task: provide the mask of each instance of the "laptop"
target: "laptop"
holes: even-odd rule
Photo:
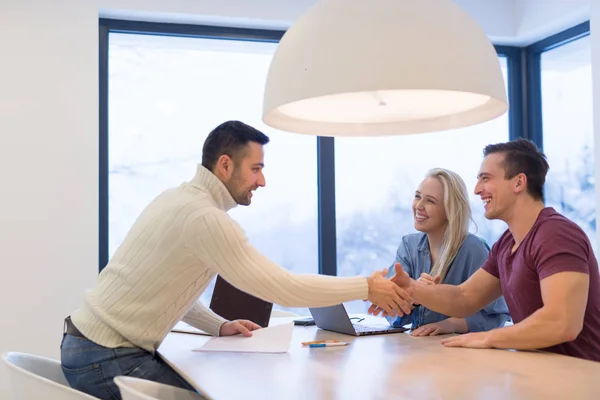
[[[387,325],[383,325],[353,324],[343,304],[333,306],[316,308],[308,308],[317,326],[322,329],[354,336],[360,336],[382,334],[406,332],[409,329],[401,327],[394,327]]]
[[[242,319],[246,319],[254,322],[262,327],[268,327],[273,304],[258,298],[240,290],[229,283],[220,276],[218,276],[215,285],[210,305],[211,310],[222,317],[229,320]]]

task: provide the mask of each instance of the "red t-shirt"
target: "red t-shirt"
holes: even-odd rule
[[[589,274],[589,287],[588,300],[585,312],[583,329],[575,340],[547,348],[543,350],[596,361],[600,361],[600,279],[597,261],[588,237],[578,225],[556,212],[553,208],[547,207],[542,210],[533,226],[515,252],[510,254],[515,242],[509,230],[494,244],[487,260],[482,268],[500,280],[502,291],[514,323],[518,323],[532,314],[543,306],[540,283],[542,279],[561,272],[574,271]]]

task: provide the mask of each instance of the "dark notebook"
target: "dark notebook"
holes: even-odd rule
[[[242,319],[246,319],[254,322],[262,327],[268,326],[273,304],[246,293],[238,289],[219,276],[218,275],[215,285],[210,305],[210,309],[217,314],[228,320]]]

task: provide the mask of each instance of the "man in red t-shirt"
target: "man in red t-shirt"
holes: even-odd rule
[[[475,192],[485,202],[485,218],[504,220],[509,228],[494,245],[487,260],[480,269],[461,285],[430,285],[412,280],[397,264],[395,282],[411,293],[412,301],[440,313],[459,318],[464,318],[475,313],[503,294],[515,325],[484,332],[470,333],[443,339],[442,344],[449,347],[539,349],[600,362],[600,280],[598,266],[590,241],[580,227],[543,203],[543,187],[549,167],[545,156],[531,141],[521,140],[491,145],[485,148]],[[380,310],[372,307],[370,311],[378,314]]]

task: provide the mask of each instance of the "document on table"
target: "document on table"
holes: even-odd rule
[[[290,346],[294,327],[293,323],[287,323],[253,331],[252,337],[245,337],[241,335],[218,337],[214,337],[210,339],[201,347],[193,351],[233,352],[273,353],[283,353],[287,352]]]

